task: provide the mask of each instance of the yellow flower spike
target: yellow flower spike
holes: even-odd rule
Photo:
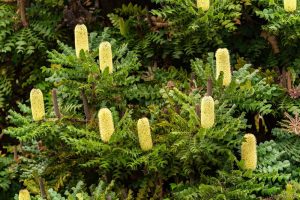
[[[32,115],[34,121],[39,121],[44,119],[45,115],[45,111],[43,95],[42,91],[38,89],[32,89],[30,93],[30,99]]]
[[[206,129],[209,128],[213,127],[215,120],[214,102],[214,99],[210,96],[206,96],[202,98],[201,103],[201,127],[206,128]]]
[[[241,146],[241,158],[244,162],[244,168],[246,169],[255,170],[257,165],[257,160],[256,143],[256,139],[254,135],[252,134],[245,134],[244,139]]]
[[[209,9],[210,5],[210,0],[197,0],[197,8],[201,8],[203,11],[207,11]]]
[[[290,12],[294,12],[297,8],[297,0],[284,0],[284,7],[285,11]]]
[[[152,140],[150,126],[148,118],[142,118],[138,120],[137,125],[138,135],[140,146],[143,151],[147,151],[152,149],[153,145]]]
[[[79,200],[84,200],[83,194],[81,193],[77,193],[76,196],[78,199]]]
[[[292,191],[293,189],[293,185],[289,183],[286,185],[286,191]]]
[[[102,42],[99,47],[100,70],[103,72],[108,66],[109,70],[109,73],[111,73],[113,72],[113,68],[112,55],[111,44],[108,42]]]
[[[89,51],[88,34],[88,32],[86,26],[83,24],[79,25],[76,25],[75,29],[74,30],[75,40],[75,44],[76,56],[79,57],[80,53],[81,50],[88,51]]]
[[[285,193],[286,191],[285,198],[287,200],[294,200],[294,193],[293,195],[294,192],[293,185],[289,183],[288,182],[286,186],[286,190]]]
[[[30,200],[31,198],[30,199],[30,194],[28,190],[26,189],[22,189],[24,190],[20,190],[19,193],[19,200]]]
[[[228,86],[231,82],[231,70],[230,61],[230,57],[228,49],[224,48],[219,48],[216,52],[216,79],[218,79],[220,75],[221,72],[223,72],[223,84],[224,86]]]
[[[114,132],[114,126],[113,119],[111,111],[107,108],[101,108],[98,113],[99,127],[101,138],[103,142],[109,142],[109,141],[111,137]]]

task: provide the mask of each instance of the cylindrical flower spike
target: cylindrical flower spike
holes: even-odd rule
[[[28,190],[26,189],[22,189],[24,190],[20,190],[19,193],[19,198],[17,199],[22,200],[30,200],[31,198],[30,199],[30,194]]]
[[[210,0],[197,0],[197,8],[201,8],[203,11],[207,11],[209,9],[210,5]]]
[[[113,119],[111,111],[107,108],[101,108],[98,113],[99,127],[101,138],[103,142],[109,142],[109,141],[111,137],[114,132],[114,126]]]
[[[285,192],[286,194],[285,195],[285,199],[288,200],[294,200],[295,199],[294,196],[294,189],[292,184],[291,183],[287,183]]]
[[[285,11],[290,12],[294,12],[297,8],[297,0],[284,0],[284,7]]]
[[[220,78],[219,77],[221,72],[223,72],[223,84],[224,86],[228,86],[231,82],[231,70],[230,61],[230,57],[228,49],[224,48],[219,48],[216,52],[216,79]]]
[[[111,44],[108,42],[102,42],[99,47],[100,70],[103,72],[108,66],[109,70],[109,73],[112,73],[113,71],[113,66],[112,55]]]
[[[244,168],[246,169],[255,170],[257,165],[257,160],[256,143],[256,139],[254,135],[252,134],[245,134],[244,139],[241,146],[241,158],[244,162]]]
[[[79,200],[84,200],[83,194],[81,193],[77,193],[76,196],[78,199]]]
[[[214,102],[214,99],[210,96],[206,96],[202,98],[201,103],[201,127],[206,128],[206,129],[209,128],[213,127],[215,120]]]
[[[30,99],[32,115],[34,121],[39,121],[44,119],[45,115],[45,111],[43,95],[42,91],[38,89],[32,89],[30,93]]]
[[[137,125],[138,135],[140,146],[143,151],[147,151],[152,149],[153,145],[152,140],[150,126],[148,118],[142,118],[138,120]]]
[[[89,51],[88,34],[88,32],[86,26],[83,24],[79,25],[76,25],[75,29],[74,30],[75,40],[75,44],[76,56],[79,57],[80,53],[81,50],[88,51]]]

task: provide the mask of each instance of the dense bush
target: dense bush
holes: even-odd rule
[[[300,88],[299,75],[300,53],[297,47],[299,40],[300,11],[292,5],[288,8],[287,1],[210,1],[205,7],[202,0],[154,0],[147,5],[126,4],[104,17],[100,11],[102,3],[71,1],[63,8],[64,1],[34,1],[26,8],[27,21],[15,13],[16,5],[0,2],[0,10],[4,20],[1,24],[0,37],[0,58],[2,73],[0,80],[0,105],[4,114],[14,106],[1,120],[3,130],[0,137],[9,136],[17,141],[15,146],[5,145],[5,151],[14,153],[14,160],[10,154],[0,154],[0,191],[4,191],[6,199],[20,199],[30,193],[32,199],[226,199],[299,199],[299,136]],[[65,33],[71,29],[75,34]]]

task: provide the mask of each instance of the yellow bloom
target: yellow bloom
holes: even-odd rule
[[[140,146],[143,151],[147,151],[152,149],[153,146],[151,134],[149,120],[146,118],[141,118],[140,120],[139,118],[137,125],[138,135]]]
[[[294,194],[293,196],[294,190],[293,189],[293,185],[289,183],[288,182],[286,186],[286,190],[285,193],[286,191],[285,199],[288,200],[294,200]]]
[[[210,5],[210,0],[197,0],[197,7],[202,9],[203,11],[207,11],[209,9]]]
[[[32,89],[30,93],[30,99],[32,115],[34,121],[39,121],[44,119],[45,113],[44,102],[43,98],[43,94],[41,90],[37,89]]]
[[[84,198],[82,193],[77,193],[76,196],[78,199],[79,200],[83,200]]]
[[[201,103],[201,126],[204,128],[211,128],[214,124],[215,119],[214,102],[213,98],[210,96],[206,96],[202,98]]]
[[[28,190],[24,189],[22,190],[20,190],[19,193],[19,200],[30,200],[31,198],[30,199],[30,194]]]
[[[285,11],[290,12],[294,12],[297,8],[297,0],[284,0],[284,7]]]
[[[242,142],[241,149],[241,158],[244,162],[244,166],[246,170],[247,169],[255,170],[257,165],[257,160],[256,143],[256,139],[254,135],[252,134],[246,134],[244,137],[244,141]]]
[[[286,191],[291,191],[293,189],[293,185],[289,183],[286,185]]]
[[[216,51],[216,79],[218,79],[221,72],[223,72],[223,84],[224,86],[228,86],[230,84],[231,80],[231,73],[230,58],[229,51],[225,48],[221,48]]]
[[[111,111],[107,108],[102,108],[98,113],[99,124],[99,128],[102,141],[106,142],[110,142],[109,141],[111,137],[114,132],[114,126],[113,119]]]
[[[113,72],[113,68],[112,55],[111,44],[108,42],[102,42],[99,47],[100,70],[103,72],[107,66],[109,69],[109,73],[111,73]]]
[[[76,25],[74,32],[75,36],[75,44],[76,56],[79,57],[80,53],[81,50],[88,51],[89,51],[88,36],[88,34],[86,26],[83,24],[81,25]]]

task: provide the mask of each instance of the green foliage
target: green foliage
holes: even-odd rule
[[[286,12],[283,7],[283,1],[270,1],[264,0],[258,2],[258,8],[254,9],[256,15],[264,20],[268,23],[262,26],[262,29],[274,35],[279,36],[283,46],[287,46],[289,45],[293,46],[299,41],[300,33],[299,29],[297,28],[300,24],[300,13],[299,9],[292,13]],[[299,5],[299,0],[298,3]]]
[[[62,14],[63,2],[54,0],[55,1],[33,1],[27,5],[26,3],[25,13],[28,24],[28,26],[21,21],[19,6],[16,1],[10,2],[0,2],[0,16],[1,20],[0,25],[0,107],[1,115],[0,120],[2,128],[9,126],[5,118],[9,109],[13,106],[15,106],[17,101],[22,101],[27,98],[27,92],[33,85],[38,84],[39,81],[44,80],[44,77],[40,75],[39,70],[42,65],[48,65],[45,63],[46,55],[46,50],[56,46],[55,41],[63,36],[61,29],[58,29]],[[44,83],[40,86],[47,87]]]
[[[141,64],[138,60],[139,56],[133,51],[128,51],[128,47],[124,44],[120,44],[116,41],[110,38],[106,31],[101,36],[91,32],[90,39],[92,48],[90,53],[84,55],[79,59],[77,59],[72,48],[59,43],[63,54],[55,51],[49,53],[49,57],[51,62],[62,65],[58,68],[44,68],[45,72],[52,76],[46,79],[58,87],[62,111],[73,112],[81,108],[81,105],[78,106],[78,99],[80,99],[80,92],[84,91],[87,96],[94,97],[88,99],[91,111],[98,111],[100,107],[106,106],[109,107],[116,107],[119,111],[124,112],[127,104],[131,104],[137,108],[141,108],[138,112],[143,112],[143,106],[149,105],[155,103],[159,103],[160,98],[158,91],[169,79],[173,79],[178,76],[182,79],[186,76],[173,69],[166,71],[152,67],[145,71],[141,69]],[[98,56],[98,44],[102,41],[110,41],[112,45],[114,59],[114,71],[111,75],[106,72],[99,74],[99,66],[96,60]],[[81,71],[80,75],[77,71]]]
[[[14,161],[10,155],[8,154],[2,154],[4,153],[0,151],[0,198],[3,199],[8,199],[12,198],[13,194],[15,194],[18,190],[19,187],[15,180],[16,174],[14,170]]]
[[[173,190],[174,199],[205,199],[209,200],[218,199],[235,199],[239,200],[246,199],[244,200],[252,199],[256,199],[255,193],[260,190],[264,189],[264,185],[260,183],[257,183],[256,177],[252,174],[248,172],[244,172],[236,170],[232,171],[232,175],[225,172],[219,172],[217,178],[206,177],[203,183],[199,185],[190,187],[184,186],[183,184],[175,186]]]
[[[236,71],[233,72],[233,79],[231,84],[227,87],[223,88],[220,79],[215,81],[216,76],[214,71],[215,65],[214,54],[210,53],[207,58],[207,61],[205,61],[198,59],[193,60],[191,64],[192,68],[195,73],[197,82],[199,81],[198,85],[203,85],[208,78],[203,79],[202,77],[212,77],[214,87],[213,92],[214,94],[219,96],[222,101],[227,100],[232,104],[236,105],[240,111],[244,111],[249,113],[259,113],[263,115],[271,114],[276,115],[280,112],[283,110],[278,110],[278,108],[274,106],[274,102],[282,103],[290,98],[286,97],[283,91],[279,86],[275,84],[267,83],[265,79],[258,73],[259,71],[252,68],[250,64],[246,64]],[[290,105],[294,105],[291,101],[291,104],[284,104],[283,109]]]
[[[65,191],[63,195],[57,192],[51,188],[48,190],[48,194],[47,197],[52,200],[90,200],[94,199],[105,200],[109,198],[113,200],[118,200],[115,193],[111,190],[114,188],[114,182],[113,180],[110,184],[106,184],[104,181],[100,180],[98,185],[94,185],[90,186],[89,190],[87,190],[85,184],[81,181],[80,181],[73,187],[69,190]],[[34,200],[43,200],[43,198],[39,195],[30,197]],[[18,195],[15,195],[15,200],[18,200]]]
[[[61,20],[57,12],[56,16],[53,11],[44,4],[34,4],[26,11],[30,19],[29,27],[23,28],[19,27],[19,17],[15,11],[16,7],[2,3],[0,4],[1,18],[4,21],[1,21],[0,44],[1,50],[0,52],[4,54],[10,54],[15,55],[19,54],[27,56],[27,57],[38,51],[45,51],[50,45],[46,43],[55,40],[58,36],[56,29],[58,21]],[[1,55],[0,60],[4,59]],[[43,12],[40,12],[42,8]]]
[[[12,86],[11,79],[10,79],[4,75],[0,77],[0,108],[2,109],[6,107],[8,102],[7,101],[12,93]]]
[[[14,161],[11,158],[6,156],[2,154],[0,154],[0,190],[4,191],[8,190],[11,183],[11,179],[10,174],[11,173],[9,168],[8,166]]]
[[[299,140],[298,136],[287,132],[281,129],[275,128],[272,132],[274,136],[274,140],[266,141],[262,143],[258,146],[258,167],[256,171],[257,174],[272,174],[274,176],[266,179],[262,177],[258,179],[258,183],[262,181],[277,188],[277,190],[262,190],[262,194],[273,195],[277,194],[283,188],[291,181],[295,183],[299,181],[299,157],[298,153],[299,145]],[[294,191],[284,191],[277,197],[278,199],[287,198],[287,195],[294,197],[290,199],[296,199],[297,191],[297,183]]]
[[[113,25],[120,30],[121,35],[125,36],[130,46],[139,52],[146,58],[171,58],[180,59],[187,64],[190,58],[215,49],[215,48],[224,44],[223,37],[229,33],[237,29],[235,21],[240,19],[242,6],[238,2],[228,1],[215,1],[208,12],[204,12],[196,7],[195,2],[190,0],[177,1],[173,0],[158,0],[153,2],[162,5],[159,9],[155,9],[147,13],[139,7],[130,5],[121,7],[123,9],[117,9],[115,14],[110,14],[109,17]],[[126,34],[123,34],[122,27],[126,29]]]
[[[288,177],[290,177],[288,180],[300,181],[299,170],[299,161],[300,156],[299,156],[298,152],[300,141],[297,135],[290,133],[280,129],[273,129],[273,135],[277,138],[271,141],[267,141],[259,146],[260,151],[262,155],[261,156],[262,158],[259,166],[261,171],[267,172],[271,172],[275,171],[284,174]]]

